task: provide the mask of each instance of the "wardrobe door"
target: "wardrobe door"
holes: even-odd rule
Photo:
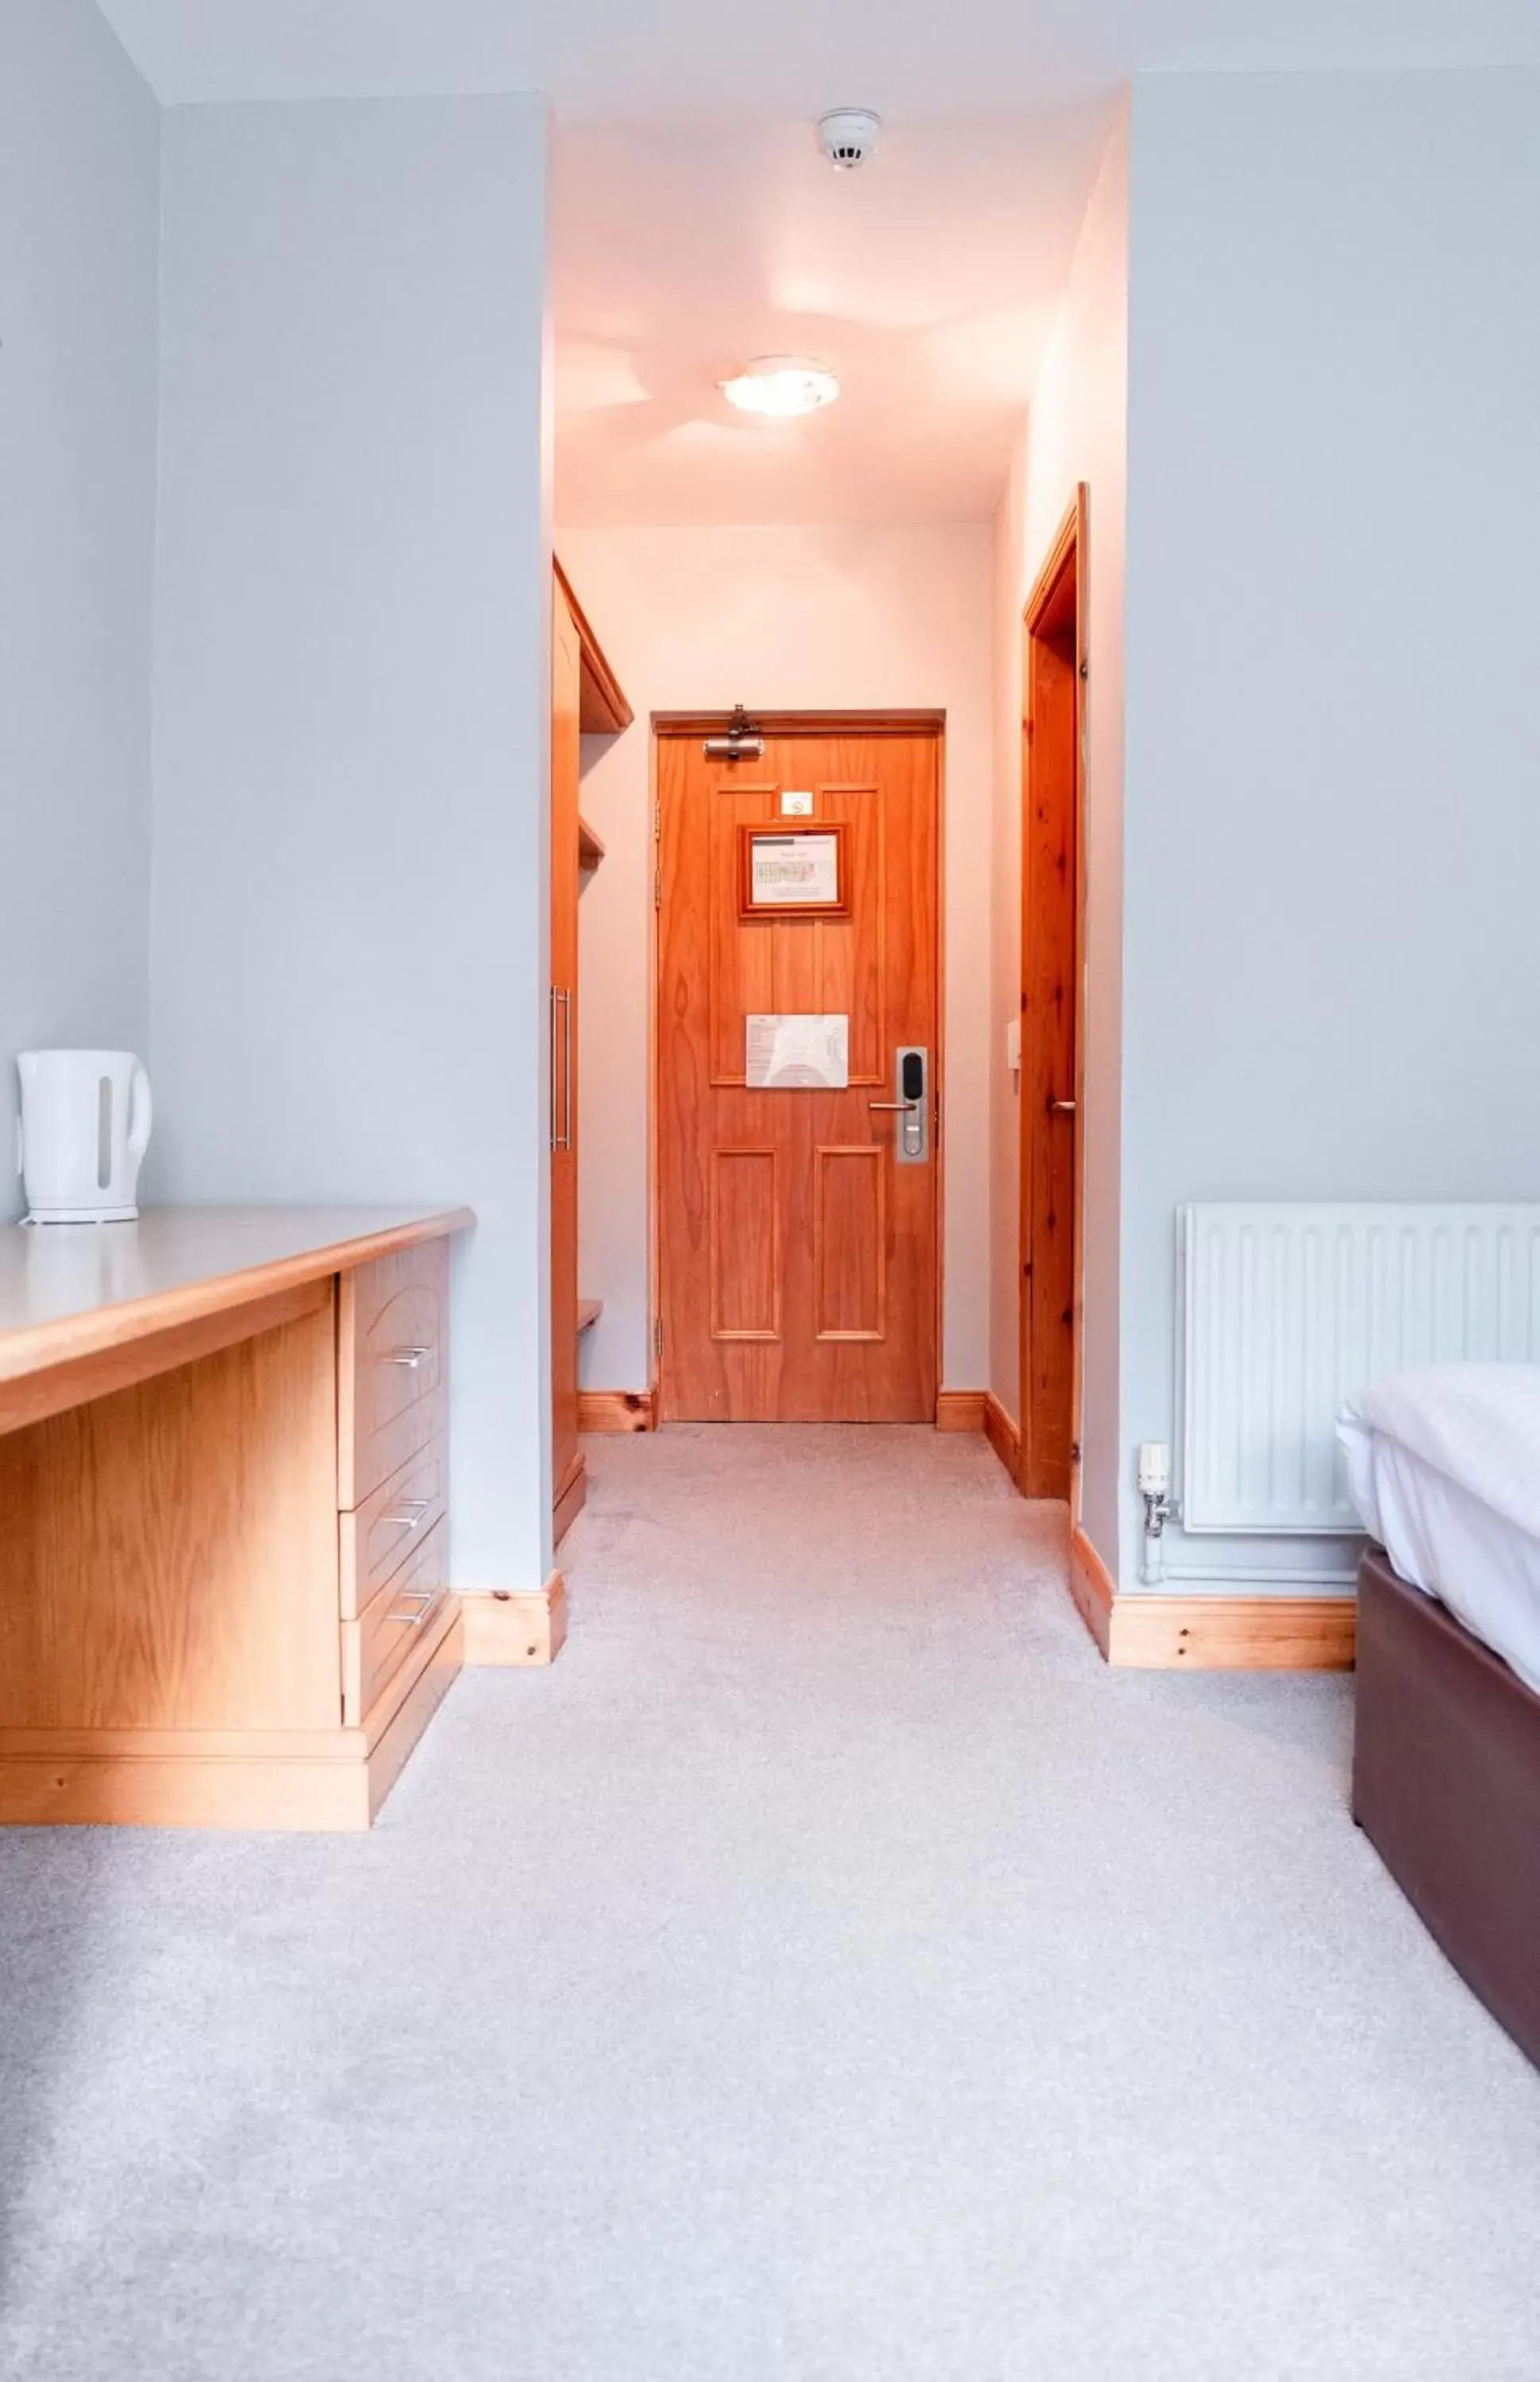
[[[558,582],[553,591],[553,711],[552,734],[550,1071],[551,1078],[551,1314],[553,1407],[553,1476],[557,1538],[582,1504],[584,1466],[577,1429],[578,1248],[577,1053],[580,720],[580,641],[569,607]]]

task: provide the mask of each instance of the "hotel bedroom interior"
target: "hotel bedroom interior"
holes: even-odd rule
[[[1522,2382],[1540,2358],[1540,1003],[1535,651],[1540,642],[1540,0],[962,0],[754,12],[729,0],[0,0],[0,2374],[26,2382]]]

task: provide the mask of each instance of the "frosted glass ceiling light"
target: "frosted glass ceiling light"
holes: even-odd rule
[[[727,400],[742,411],[775,417],[788,417],[809,413],[836,400],[840,387],[835,374],[820,363],[800,358],[773,356],[754,359],[739,374],[718,384]]]

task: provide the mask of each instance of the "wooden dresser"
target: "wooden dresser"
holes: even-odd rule
[[[461,1663],[462,1630],[447,1565],[448,1236],[472,1221],[469,1213],[207,1209],[151,1210],[137,1224],[0,1231],[0,1823],[112,1822],[253,1827],[367,1827]]]

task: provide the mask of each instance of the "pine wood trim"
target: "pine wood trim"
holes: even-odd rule
[[[632,723],[635,714],[588,620],[559,559],[553,557],[554,572],[568,605],[580,641],[581,663],[580,730],[584,733],[618,734]]]
[[[1356,1634],[1356,1601],[1351,1597],[1231,1597],[1119,1591],[1105,1563],[1082,1529],[1076,1525],[1071,1536],[1069,1585],[1076,1604],[1106,1660],[1115,1668],[1217,1670],[1338,1671],[1353,1667]]]
[[[579,1432],[611,1435],[652,1431],[656,1428],[654,1393],[631,1391],[589,1391],[578,1393]]]
[[[1051,546],[1032,585],[1023,607],[1023,619],[1030,627],[1039,622],[1048,611],[1057,585],[1072,558],[1079,560],[1083,523],[1086,484],[1079,483],[1076,493],[1060,522]]]
[[[837,709],[821,711],[752,710],[754,731],[769,738],[803,735],[869,737],[884,735],[913,736],[943,733],[946,715],[943,709],[923,708],[904,710]],[[727,733],[730,716],[727,711],[702,712],[654,711],[651,720],[655,737],[718,736]]]
[[[984,1430],[986,1395],[984,1391],[943,1389],[937,1393],[935,1424],[936,1430],[947,1432],[977,1432]]]
[[[983,1425],[984,1435],[1013,1483],[1017,1481],[1020,1461],[1020,1435],[1018,1428],[994,1393],[985,1394]]]
[[[1116,1582],[1083,1529],[1077,1525],[1071,1531],[1069,1572],[1070,1593],[1104,1659],[1108,1656],[1111,1640],[1113,1612],[1117,1598]]]
[[[1133,1594],[1118,1595],[1111,1617],[1110,1660],[1114,1667],[1322,1671],[1351,1670],[1355,1659],[1356,1603],[1352,1597],[1299,1597]]]
[[[464,1634],[464,1661],[471,1665],[502,1667],[541,1665],[554,1662],[567,1639],[568,1609],[565,1582],[560,1572],[553,1572],[542,1590],[530,1592],[461,1593],[458,1608]]]
[[[586,1503],[587,1488],[586,1461],[580,1448],[572,1471],[558,1490],[554,1501],[554,1543],[558,1545]]]

